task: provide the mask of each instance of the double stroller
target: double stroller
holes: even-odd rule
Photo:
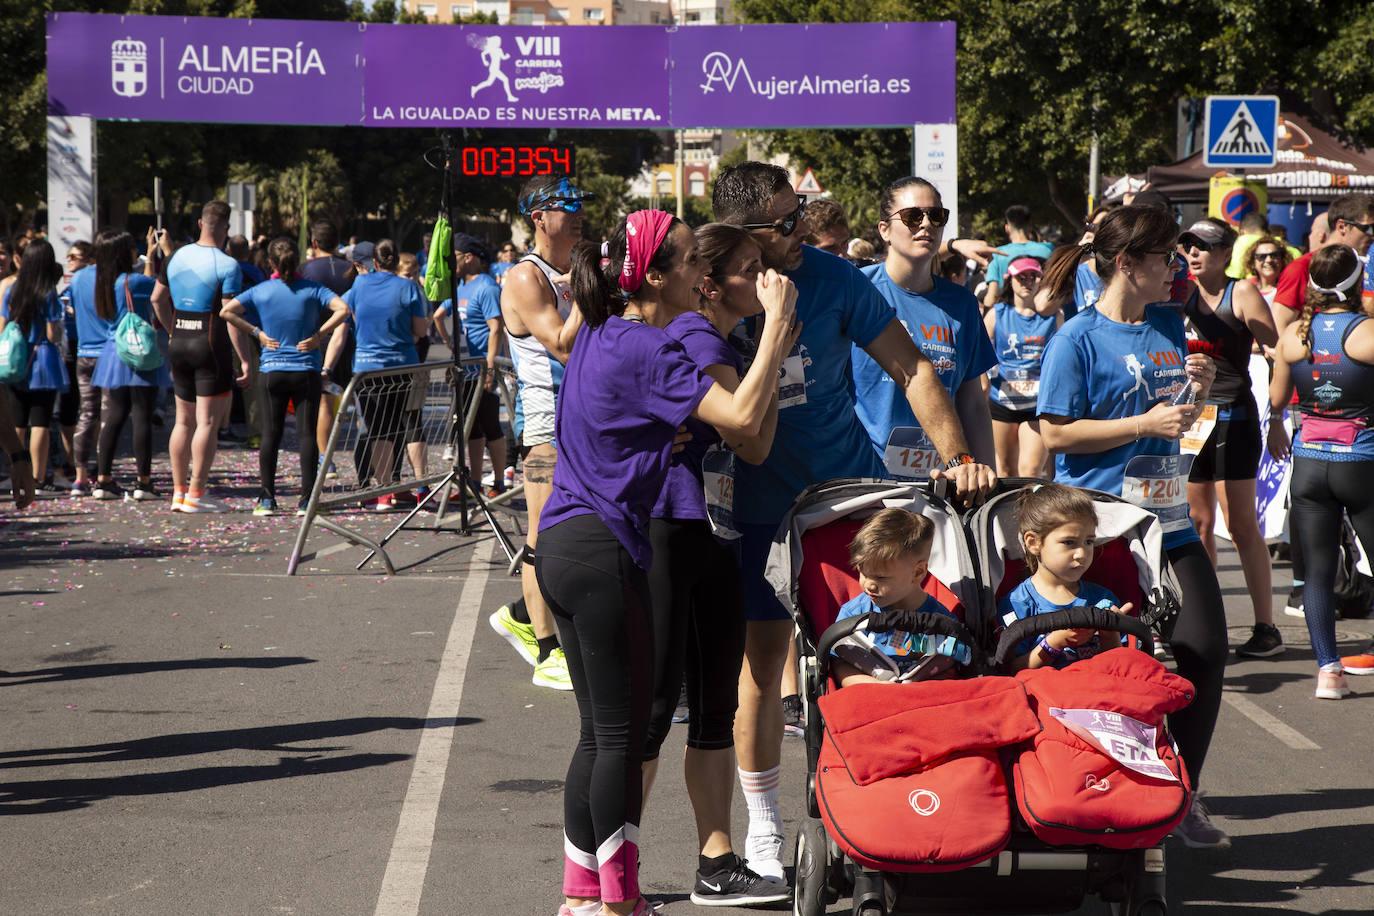
[[[1133,617],[1085,606],[1002,624],[995,603],[1028,576],[1016,522],[1015,497],[1034,481],[1005,481],[986,503],[966,515],[956,509],[939,484],[849,479],[819,484],[799,495],[770,553],[766,577],[798,623],[806,714],[806,814],[796,842],[794,913],[819,916],[840,897],[852,897],[855,916],[909,913],[1034,913],[1071,911],[1093,894],[1122,914],[1166,913],[1164,837],[1184,818],[1192,799],[1188,778],[1163,719],[1192,700],[1192,684],[1167,670],[1153,657],[1153,630],[1178,611],[1178,585],[1163,556],[1160,525],[1152,514],[1109,494],[1092,493],[1098,518],[1096,556],[1086,577],[1137,608]],[[936,524],[926,589],[954,616],[893,610],[834,622],[840,606],[860,590],[847,547],[868,516],[892,505],[923,514]],[[895,629],[955,638],[972,649],[960,677],[895,684],[856,684],[840,689],[831,677],[833,647],[854,632]],[[1062,670],[1042,668],[1009,675],[1007,662],[1023,639],[1071,626],[1117,631],[1138,647],[1107,651]]]

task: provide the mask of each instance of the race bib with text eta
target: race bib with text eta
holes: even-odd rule
[[[919,427],[894,427],[885,446],[883,458],[887,472],[894,480],[927,480],[932,470],[943,465],[933,444]]]
[[[1176,455],[1164,456],[1138,455],[1129,460],[1125,469],[1121,494],[1124,499],[1154,513],[1160,521],[1165,534],[1186,529],[1191,526],[1186,488],[1187,476],[1193,459],[1193,455]]]
[[[1125,767],[1149,777],[1165,781],[1179,782],[1178,778],[1157,753],[1157,729],[1122,713],[1088,709],[1065,709],[1050,706],[1049,713],[1074,734]]]

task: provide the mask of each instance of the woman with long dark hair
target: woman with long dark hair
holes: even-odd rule
[[[1302,316],[1280,334],[1270,391],[1270,406],[1274,416],[1287,406],[1295,386],[1302,420],[1298,439],[1292,445],[1293,462],[1290,521],[1307,563],[1302,604],[1318,668],[1315,697],[1338,700],[1349,693],[1344,674],[1374,675],[1374,648],[1342,658],[1337,651],[1333,592],[1341,547],[1342,513],[1348,515],[1362,544],[1374,545],[1374,491],[1369,484],[1374,472],[1374,324],[1360,308],[1364,268],[1353,248],[1333,244],[1312,254]],[[1280,459],[1286,449],[1271,439],[1270,450]]]
[[[52,247],[45,239],[32,241],[24,250],[19,269],[0,301],[0,333],[10,322],[17,323],[26,338],[29,350],[29,365],[25,378],[7,386],[11,413],[20,441],[27,440],[33,471],[37,479],[42,479],[46,470],[50,445],[50,430],[57,393],[68,386],[59,346],[64,338],[63,308],[55,290],[63,274]]]
[[[735,438],[757,437],[773,398],[782,359],[795,336],[791,327],[795,312],[789,297],[767,297],[758,356],[733,394],[698,369],[681,345],[662,330],[668,318],[693,309],[706,268],[691,230],[667,213],[643,209],[627,216],[607,245],[608,266],[603,270],[601,246],[583,242],[573,251],[572,293],[586,325],[575,339],[562,383],[556,421],[560,455],[551,496],[542,513],[535,567],[539,588],[554,613],[579,707],[580,733],[565,783],[565,863],[563,891],[568,912],[645,916],[650,910],[638,887],[638,840],[642,798],[641,766],[654,686],[651,604],[647,575],[653,559],[648,520],[665,482],[678,426],[692,416]],[[762,280],[765,287],[782,282],[771,270]]]
[[[97,316],[112,329],[104,344],[90,382],[102,391],[100,432],[97,459],[97,478],[92,494],[96,499],[118,499],[121,495],[128,501],[151,501],[162,498],[152,482],[152,419],[160,388],[171,384],[170,372],[165,362],[156,369],[134,370],[121,359],[118,352],[115,331],[126,313],[132,312],[151,324],[155,316],[150,299],[156,280],[134,270],[137,253],[136,242],[131,234],[122,231],[97,249],[95,287],[95,308]],[[125,491],[113,479],[113,462],[123,428],[131,418],[132,422],[132,442],[136,467],[136,482],[133,489]]]
[[[301,464],[301,494],[296,512],[303,514],[317,477],[319,453],[315,435],[322,385],[327,375],[322,369],[321,341],[347,319],[348,309],[344,301],[323,285],[297,276],[300,255],[295,242],[282,236],[269,243],[268,254],[275,277],[244,291],[223,306],[222,316],[232,325],[258,341],[262,348],[258,364],[264,420],[259,456],[261,487],[254,515],[267,517],[277,511],[275,480],[288,403],[294,403]],[[240,352],[240,360],[251,365],[252,353]],[[331,313],[322,324],[319,317],[325,310]]]
[[[756,874],[733,850],[729,820],[734,781],[733,729],[746,634],[746,611],[742,581],[733,549],[713,534],[714,527],[729,537],[735,458],[758,465],[768,456],[777,422],[777,398],[774,394],[757,436],[741,436],[690,417],[685,424],[692,438],[672,460],[664,487],[651,514],[649,533],[654,559],[648,579],[652,608],[656,684],[644,763],[646,797],[655,777],[660,749],[667,738],[684,679],[689,714],[683,769],[697,826],[699,857],[691,900],[702,905],[748,905],[786,901],[791,895],[785,881]],[[741,320],[764,312],[764,299],[796,299],[796,289],[785,277],[764,287],[760,248],[746,229],[715,222],[695,231],[706,275],[699,283],[700,302],[666,296],[659,301],[664,332],[681,346],[698,369],[731,393],[740,387],[744,358],[726,339]]]
[[[1109,212],[1096,228],[1092,242],[1080,249],[1081,257],[1090,257],[1104,288],[1096,301],[1056,331],[1042,359],[1042,374],[1055,383],[1041,387],[1037,407],[1041,433],[1055,461],[1055,482],[1113,493],[1154,512],[1161,520],[1165,552],[1181,585],[1182,609],[1164,628],[1180,674],[1193,681],[1197,692],[1190,706],[1170,717],[1170,726],[1195,785],[1199,783],[1220,705],[1223,673],[1228,651],[1224,604],[1214,568],[1190,520],[1186,489],[1187,463],[1180,454],[1179,438],[1189,429],[1209,394],[1216,368],[1207,355],[1189,352],[1181,315],[1154,303],[1168,299],[1178,265],[1178,228],[1171,214],[1159,207],[1126,206]],[[1213,825],[1198,796],[1176,832],[1187,846],[1198,848],[1229,847],[1229,837]],[[1064,262],[1047,280],[1050,300],[1059,301],[1071,288],[1077,268]]]

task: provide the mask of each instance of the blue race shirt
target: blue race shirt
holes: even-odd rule
[[[842,258],[803,245],[801,266],[787,274],[798,287],[797,320],[802,324],[801,337],[785,361],[780,386],[777,428],[772,451],[760,467],[742,462],[736,484],[735,516],[738,522],[776,526],[804,487],[837,477],[883,477],[883,469],[854,410],[854,389],[850,353],[853,346],[866,347],[896,318],[896,313],[861,272]]]
[[[43,304],[40,314],[32,316],[27,334],[28,343],[32,346],[47,339],[47,323],[61,321],[63,317],[63,306],[55,291],[50,291]],[[9,304],[16,285],[12,284],[5,291],[4,299],[0,304],[0,314],[8,323],[11,319]]]
[[[413,281],[382,270],[358,276],[349,290],[342,297],[350,309],[356,336],[356,350],[353,365],[355,371],[411,365],[419,362],[411,329],[411,317],[427,318],[428,305],[419,286]]]
[[[998,359],[997,371],[992,376],[991,396],[995,401],[1008,409],[1018,411],[1035,410],[1041,379],[1041,362],[1046,345],[1056,329],[1057,319],[1056,315],[1044,316],[1034,313],[1028,316],[1021,314],[1009,303],[999,302],[994,305],[993,349]]]
[[[500,287],[489,274],[482,274],[458,286],[456,293],[463,334],[467,342],[468,356],[486,356],[490,330],[487,321],[501,318]]]
[[[1090,582],[1080,581],[1077,597],[1065,604],[1055,604],[1040,594],[1028,578],[998,602],[998,613],[1004,626],[1009,626],[1017,620],[1079,606],[1107,609],[1119,605],[1118,599],[1109,590]],[[1062,668],[1075,661],[1090,657],[1103,650],[1099,640],[1095,637],[1091,641],[1078,647],[1065,648],[1063,657],[1053,667]],[[1034,647],[1039,637],[1030,637],[1017,645],[1015,655],[1028,654]]]
[[[498,262],[491,265],[490,269],[490,273],[494,280],[499,284],[503,284],[505,273],[515,266],[516,262]]]
[[[1052,337],[1042,359],[1042,376],[1054,382],[1040,388],[1036,413],[1079,419],[1108,420],[1141,416],[1158,402],[1173,397],[1185,383],[1186,338],[1181,314],[1164,306],[1146,306],[1144,321],[1134,325],[1106,319],[1095,307],[1085,310],[1063,325]],[[1192,457],[1180,455],[1178,441],[1145,437],[1099,453],[1055,455],[1055,482],[1117,494],[1156,513],[1162,520],[1165,550],[1198,540],[1189,515],[1185,482]]]
[[[933,289],[924,294],[911,293],[894,283],[881,262],[861,269],[881,296],[895,309],[903,327],[931,362],[952,399],[963,384],[976,378],[998,363],[974,297],[967,289],[937,277]],[[851,356],[856,394],[855,408],[876,453],[881,456],[895,427],[920,427],[905,395],[886,372],[863,349],[852,347]]]
[[[1104,286],[1103,282],[1090,265],[1090,259],[1086,259],[1078,265],[1075,277],[1074,304],[1071,311],[1066,308],[1066,318],[1071,317],[1078,312],[1095,304]]]
[[[217,308],[221,298],[235,296],[244,289],[238,263],[218,248],[197,244],[186,245],[174,252],[165,269],[165,278],[175,309],[180,311],[208,313]]]
[[[244,289],[250,288],[263,282],[267,279],[263,272],[255,265],[248,261],[239,261],[238,264],[241,274]]]
[[[298,343],[312,336],[321,324],[321,312],[327,309],[335,294],[330,289],[311,280],[294,279],[289,284],[280,279],[272,279],[247,289],[236,297],[243,306],[248,320],[262,328],[266,335],[279,341],[281,346],[277,350],[261,349],[259,368],[260,372],[301,371],[320,371],[323,357],[319,348],[304,353],[295,349]]]
[[[114,318],[107,320],[100,317],[96,311],[95,296],[96,266],[87,265],[74,273],[67,292],[76,317],[78,347],[77,352],[78,357],[99,358],[106,342],[121,317],[118,309]],[[122,289],[115,300],[122,303]]]
[[[1033,257],[1043,261],[1047,260],[1053,252],[1053,246],[1045,242],[1030,241],[1022,243],[1012,243],[995,247],[1006,254],[993,256],[985,273],[985,280],[1004,285],[1006,271],[1012,261],[1020,257]]]

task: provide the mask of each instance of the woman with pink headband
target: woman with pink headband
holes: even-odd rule
[[[648,519],[665,483],[678,428],[691,416],[735,437],[757,435],[774,393],[782,360],[792,343],[795,311],[791,297],[766,297],[766,320],[755,362],[733,394],[697,368],[681,345],[661,330],[668,318],[694,307],[706,269],[691,229],[668,214],[646,209],[629,215],[609,241],[605,271],[599,246],[583,242],[573,251],[571,289],[586,326],[578,335],[566,367],[555,421],[560,453],[551,496],[541,516],[535,568],[540,589],[553,611],[579,706],[580,734],[565,781],[565,862],[561,916],[646,916],[650,908],[640,895],[638,877],[638,827],[642,802],[641,763],[654,686],[652,626],[647,572],[652,562]],[[764,285],[782,282],[770,273]]]

